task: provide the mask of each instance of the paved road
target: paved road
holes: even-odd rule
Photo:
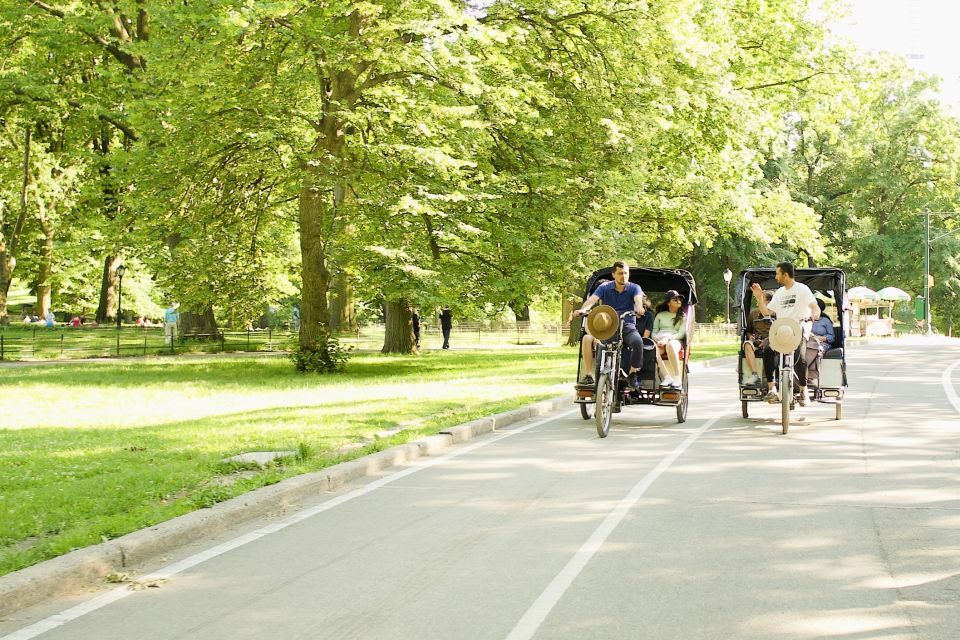
[[[960,626],[960,342],[900,342],[858,347],[849,357],[851,385],[841,422],[825,404],[801,410],[789,435],[780,435],[777,406],[756,405],[749,421],[740,417],[732,372],[724,367],[694,373],[689,421],[677,426],[672,409],[648,407],[625,408],[605,441],[576,412],[528,423],[453,449],[451,454],[322,498],[297,515],[264,520],[205,549],[188,549],[160,574],[169,581],[144,590],[117,589],[32,610],[0,624],[0,640],[219,639],[275,638],[294,639],[660,639],[956,639]]]

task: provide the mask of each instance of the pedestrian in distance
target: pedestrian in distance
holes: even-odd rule
[[[53,328],[55,325],[55,316],[52,310],[48,310],[45,316],[45,324],[47,328]]]
[[[450,335],[452,328],[452,313],[449,306],[444,306],[439,315],[442,333],[443,335],[443,342],[442,349],[450,349],[449,342]]]
[[[167,308],[164,313],[164,327],[165,345],[171,346],[176,338],[179,318],[179,313],[178,311],[180,304],[174,301]]]
[[[420,324],[420,317],[418,311],[413,309],[411,318],[416,347],[420,348],[420,333],[421,329]]]
[[[296,333],[300,331],[300,325],[301,321],[300,316],[300,308],[298,303],[294,303],[293,308],[293,329]]]

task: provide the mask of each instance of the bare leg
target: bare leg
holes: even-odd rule
[[[660,378],[662,381],[667,379],[670,375],[669,371],[662,357],[661,352],[659,346],[655,350],[657,367],[660,373]]]
[[[582,342],[582,354],[584,367],[580,375],[588,375],[592,377],[594,373],[595,362],[594,349],[594,345],[595,339],[589,335],[584,335]]]
[[[679,382],[681,380],[682,368],[680,361],[679,353],[681,348],[680,342],[676,340],[670,340],[665,347],[672,371],[670,373],[673,378]]]
[[[760,373],[758,367],[755,349],[752,343],[748,341],[743,344],[744,354],[748,366],[751,372],[759,377]]]

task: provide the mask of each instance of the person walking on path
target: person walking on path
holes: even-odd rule
[[[452,327],[452,314],[450,309],[448,306],[444,306],[439,316],[443,337],[443,342],[442,349],[450,349],[449,340]]]
[[[164,333],[166,346],[172,346],[173,342],[177,336],[177,327],[179,319],[179,315],[178,311],[179,306],[179,302],[172,302],[168,308],[164,311]]]
[[[415,341],[416,347],[420,348],[420,318],[419,313],[413,309],[411,319],[412,317],[412,325]]]

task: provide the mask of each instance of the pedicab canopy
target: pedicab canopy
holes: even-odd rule
[[[687,271],[680,269],[666,269],[647,267],[638,267],[630,266],[630,281],[640,286],[646,294],[655,293],[663,293],[674,289],[684,297],[685,304],[690,305],[696,304],[697,300],[695,282],[693,276]],[[588,278],[585,290],[584,299],[590,296],[603,280],[613,280],[613,267],[606,267],[596,271]],[[650,295],[651,301],[655,305],[661,302]]]

